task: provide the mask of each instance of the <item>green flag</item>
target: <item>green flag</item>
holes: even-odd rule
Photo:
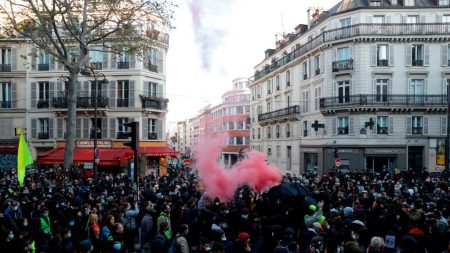
[[[20,187],[23,187],[24,180],[26,172],[26,166],[33,164],[33,160],[31,155],[24,137],[22,133],[21,132],[19,142],[17,160],[17,172],[18,180]]]

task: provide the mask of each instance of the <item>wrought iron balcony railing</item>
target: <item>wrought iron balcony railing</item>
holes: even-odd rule
[[[11,64],[0,64],[0,72],[11,72],[12,68],[11,69]]]
[[[154,132],[148,132],[148,139],[150,140],[154,140],[158,139],[158,133]]]
[[[447,107],[447,100],[446,95],[391,95],[385,94],[381,95],[373,94],[361,94],[357,95],[351,95],[343,97],[343,96],[320,98],[320,109],[334,109],[354,107],[375,107],[380,108],[387,107],[385,108],[396,107]]]
[[[129,62],[117,62],[117,68],[120,69],[129,69]]]
[[[11,108],[12,106],[12,101],[0,101],[0,108]]]
[[[147,66],[147,69],[152,72],[158,72],[158,66],[149,62]]]
[[[265,66],[262,70],[255,72],[254,79],[257,80],[267,75],[273,71],[287,64],[293,60],[320,46],[322,44],[344,39],[360,36],[376,37],[377,36],[389,37],[414,36],[419,36],[448,35],[450,32],[450,23],[419,23],[415,24],[395,23],[371,24],[373,23],[361,23],[343,28],[339,28],[323,32],[308,42],[298,47],[293,51],[288,54],[286,54],[278,60],[270,64]],[[303,36],[301,34],[297,36]],[[284,50],[282,47],[280,50]]]
[[[49,139],[49,132],[39,132],[38,135],[38,139]]]
[[[381,67],[385,66],[389,66],[389,61],[387,59],[383,59],[381,60],[377,60],[377,66],[381,66]]]
[[[337,72],[347,70],[352,70],[353,68],[353,59],[350,59],[346,60],[334,61],[332,64],[332,70],[333,72]]]
[[[125,99],[118,99],[116,100],[117,104],[117,107],[129,107],[129,99],[127,98]]]
[[[48,71],[49,69],[49,64],[38,64],[38,71]]]
[[[423,134],[423,128],[421,127],[412,127],[412,134]]]
[[[44,99],[41,99],[37,101],[37,108],[49,108],[49,101]]]
[[[339,135],[345,135],[349,133],[349,128],[347,127],[338,127],[337,130]]]
[[[167,109],[168,100],[167,99],[157,98],[146,98],[146,99],[142,101],[142,108],[145,109],[150,109],[163,110]]]
[[[422,60],[413,60],[412,62],[412,66],[424,66],[424,61]]]
[[[104,97],[98,96],[100,97],[77,97],[76,106],[78,108],[95,108],[95,99],[97,99],[97,108],[106,108],[108,105],[108,101],[109,99]],[[52,102],[53,107],[56,108],[66,108],[68,107],[67,98],[65,97],[53,97]]]
[[[388,127],[383,127],[377,126],[377,134],[388,134]]]
[[[300,113],[300,109],[298,105],[294,105],[296,106],[292,106],[278,110],[265,113],[261,114],[258,115],[258,121],[262,121],[271,119],[276,118],[288,116],[293,116]]]

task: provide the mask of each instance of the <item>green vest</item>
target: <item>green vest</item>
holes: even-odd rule
[[[40,220],[40,228],[43,233],[47,235],[52,235],[50,225],[50,220],[48,216],[46,221],[45,219],[41,217]]]

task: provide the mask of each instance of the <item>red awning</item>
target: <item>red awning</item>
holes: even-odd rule
[[[179,152],[167,147],[140,147],[138,151],[138,154],[142,154],[143,153],[147,155],[145,156],[171,156],[175,157],[178,156]],[[127,154],[129,155],[133,155],[133,151],[131,149],[127,149]]]
[[[99,165],[112,166],[119,166],[124,164],[125,156],[128,150],[124,149],[99,149]],[[38,156],[38,164],[44,165],[55,164],[62,164],[64,161],[64,148],[57,148]],[[77,165],[81,165],[85,163],[92,163],[93,161],[94,153],[93,149],[75,149],[73,156],[73,163]]]

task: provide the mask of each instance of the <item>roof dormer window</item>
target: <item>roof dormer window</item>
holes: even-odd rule
[[[380,7],[381,5],[381,0],[371,0],[370,2],[370,6],[373,7]]]
[[[415,0],[405,0],[404,2],[404,6],[415,6]]]
[[[439,6],[449,6],[449,0],[439,0]]]

